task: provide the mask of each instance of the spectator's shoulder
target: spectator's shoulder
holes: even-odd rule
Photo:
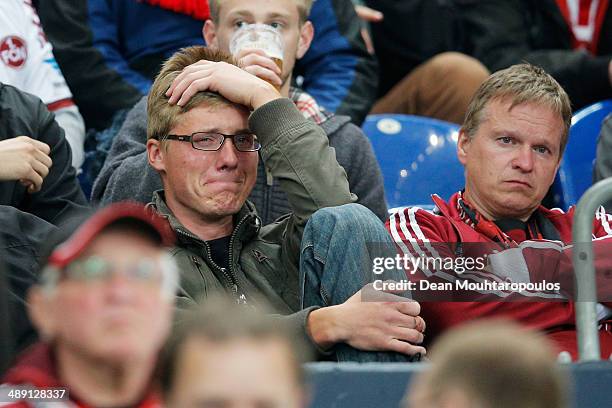
[[[22,91],[10,85],[0,83],[0,108],[2,112],[0,121],[5,129],[5,131],[26,134],[31,137],[35,137],[40,133],[41,129],[49,125],[53,120],[53,114],[48,111],[44,103],[36,96]],[[17,134],[9,136],[19,136]]]
[[[388,229],[392,230],[396,229],[400,230],[408,227],[413,230],[418,231],[419,235],[427,231],[435,231],[452,229],[452,223],[447,217],[440,213],[438,207],[433,206],[411,206],[394,208],[389,210],[389,218],[386,224]],[[429,234],[423,234],[426,236]]]
[[[335,115],[335,114],[320,124],[321,128],[325,131],[330,141],[334,140],[367,140],[367,137],[361,128],[351,122],[351,118],[349,116],[341,115]]]
[[[10,109],[25,116],[29,115],[35,117],[39,115],[41,108],[45,107],[44,103],[35,95],[22,91],[11,85],[0,83],[0,103],[3,110]]]

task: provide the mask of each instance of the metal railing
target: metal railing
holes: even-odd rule
[[[572,237],[574,246],[573,257],[573,262],[576,280],[576,319],[579,357],[580,361],[596,361],[600,359],[600,348],[598,332],[598,321],[596,309],[597,297],[593,250],[592,240],[593,222],[597,208],[604,203],[612,199],[612,178],[608,178],[597,183],[587,190],[579,201],[574,214]]]

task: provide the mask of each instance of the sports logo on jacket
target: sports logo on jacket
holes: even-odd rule
[[[0,60],[9,67],[17,69],[22,67],[25,63],[27,59],[27,46],[25,41],[21,38],[17,36],[6,36],[0,42]]]

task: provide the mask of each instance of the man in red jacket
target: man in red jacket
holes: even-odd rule
[[[85,219],[81,217],[75,218],[50,238],[47,262],[41,273],[41,282],[30,289],[28,300],[31,318],[42,340],[25,351],[3,378],[2,400],[15,407],[30,407],[47,402],[59,402],[71,407],[127,406],[152,408],[161,406],[152,379],[158,353],[169,332],[177,283],[177,272],[164,248],[169,242],[168,234],[162,223],[139,205],[120,203],[106,208]]]
[[[568,96],[556,81],[542,69],[528,64],[521,64],[493,74],[479,89],[470,104],[457,144],[458,158],[465,168],[465,189],[453,195],[448,203],[433,195],[437,208],[433,213],[417,208],[406,208],[392,215],[386,225],[402,253],[421,263],[407,269],[408,277],[417,284],[414,296],[431,301],[422,303],[422,315],[427,323],[429,340],[450,327],[472,319],[495,316],[506,316],[543,331],[555,342],[560,351],[565,350],[577,356],[573,277],[571,261],[571,237],[573,209],[566,213],[558,209],[548,210],[540,204],[554,180],[566,142],[571,119],[571,110]],[[605,322],[611,314],[604,300],[612,300],[606,275],[602,272],[598,277],[599,296],[598,315],[601,320],[600,339],[603,357],[607,358],[612,351],[612,334]],[[601,210],[597,215],[593,231],[596,242],[596,255],[612,237],[611,217]]]

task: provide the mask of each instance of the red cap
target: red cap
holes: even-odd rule
[[[61,236],[55,237],[59,244],[55,247],[47,260],[47,264],[62,268],[78,257],[101,231],[118,222],[132,220],[142,224],[144,232],[145,228],[158,239],[161,246],[170,246],[174,243],[175,237],[166,220],[144,206],[134,202],[123,202],[112,204],[97,211],[88,217],[81,219],[73,220],[73,228],[65,228],[60,231]]]

